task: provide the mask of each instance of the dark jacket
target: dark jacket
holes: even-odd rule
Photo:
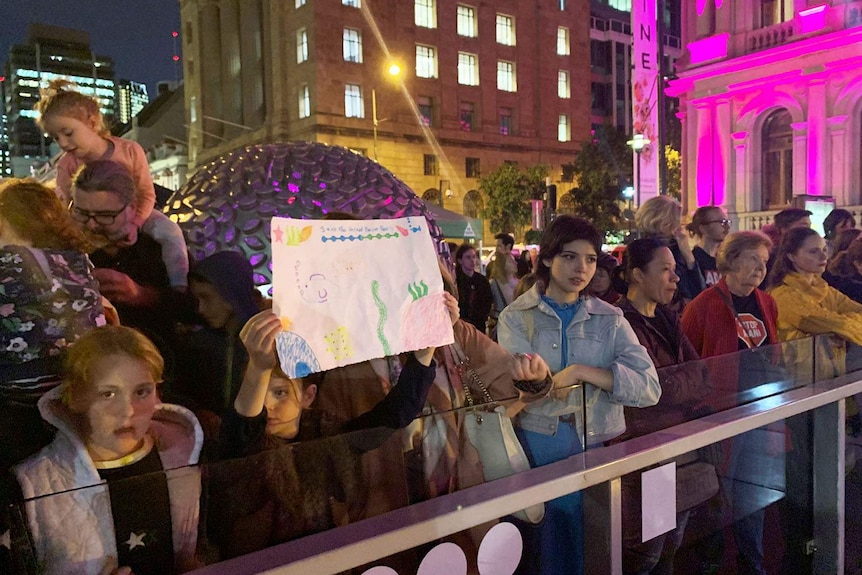
[[[487,322],[493,303],[493,296],[488,279],[480,273],[476,272],[470,277],[459,271],[456,276],[459,300],[460,318],[472,324],[484,334],[487,328]]]
[[[855,274],[849,277],[838,276],[827,271],[822,276],[825,281],[831,286],[858,303],[862,303],[862,276]]]
[[[678,315],[666,306],[658,305],[655,311],[657,317],[666,327],[666,334],[658,329],[649,321],[625,298],[616,303],[623,312],[640,342],[645,348],[656,367],[661,388],[661,397],[657,405],[644,408],[626,408],[625,413],[627,432],[623,438],[629,438],[666,428],[697,417],[697,408],[709,394],[710,386],[706,367],[682,330]]]

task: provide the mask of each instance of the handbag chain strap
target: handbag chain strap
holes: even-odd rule
[[[489,403],[493,403],[494,401],[487,389],[472,367],[469,358],[457,342],[453,342],[452,347],[455,356],[458,362],[458,369],[462,379],[461,383],[463,388],[467,405],[471,408],[476,407],[470,388],[472,383],[476,385],[482,392],[485,402]],[[482,415],[476,412],[477,422],[482,423]],[[470,381],[464,381],[465,378]]]

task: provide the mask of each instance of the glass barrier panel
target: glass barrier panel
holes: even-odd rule
[[[630,509],[639,505],[641,473],[623,477],[623,565],[639,566],[661,552],[659,561],[664,562],[678,540],[680,544],[673,562],[676,573],[739,574],[760,573],[801,575],[812,572],[812,558],[809,543],[813,538],[812,485],[810,412],[750,431],[677,458],[676,463],[677,526],[685,526],[682,534],[679,528],[666,534],[663,544],[656,539],[643,543],[640,538],[641,516]]]
[[[135,574],[189,572],[205,565],[216,557],[203,534],[201,519],[202,473],[198,466],[184,467],[111,480],[107,483],[91,484],[90,473],[77,461],[66,461],[61,458],[46,457],[20,473],[20,493],[44,494],[17,501],[7,508],[10,563],[3,572],[26,575],[78,573],[114,573],[118,567],[130,567]],[[122,467],[109,470],[120,477]],[[55,492],[60,487],[72,487],[64,491]],[[139,465],[145,458],[131,465]]]

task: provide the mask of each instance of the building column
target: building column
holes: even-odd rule
[[[713,129],[713,111],[712,104],[708,102],[699,102],[694,104],[696,111],[696,137],[697,147],[694,151],[696,156],[696,162],[695,185],[697,206],[711,205],[714,199],[713,152],[714,144]]]
[[[827,127],[830,153],[825,157],[829,158],[830,166],[828,175],[829,179],[825,193],[830,194],[835,198],[838,206],[854,205],[851,186],[852,179],[851,174],[854,162],[847,161],[851,156],[848,138],[848,115],[829,117],[826,122]]]
[[[693,213],[696,202],[692,202],[692,198],[689,193],[688,180],[688,171],[687,162],[682,161],[680,168],[680,195],[684,213]],[[688,152],[687,137],[688,124],[687,119],[687,115],[685,111],[679,111],[676,115],[680,122],[681,142],[681,146],[680,153],[682,158],[685,158]]]
[[[221,0],[220,5],[221,52],[223,104],[222,115],[216,118],[224,125],[225,139],[229,140],[239,135],[242,131],[238,125],[242,124],[242,104],[243,88],[241,72],[238,0]]]
[[[218,145],[222,141],[223,125],[206,119],[205,116],[222,117],[222,90],[221,43],[220,10],[216,1],[209,1],[201,5],[200,16],[199,39],[201,48],[200,67],[201,89],[200,99],[197,109],[200,113],[196,119],[198,127],[202,125],[204,149]]]
[[[826,170],[831,169],[826,163],[829,141],[827,137],[826,112],[826,90],[825,81],[817,80],[809,83],[808,95],[807,183],[806,193],[813,195],[823,195],[829,193],[827,186]]]
[[[242,34],[241,39],[241,72],[243,92],[242,96],[242,123],[252,128],[260,127],[265,121],[264,99],[263,33],[262,24],[262,8],[260,0],[240,0],[240,18]]]
[[[730,202],[730,198],[726,199],[724,207],[727,212],[733,219],[736,214],[752,211],[760,211],[754,209],[754,203],[751,193],[749,167],[747,156],[750,142],[748,132],[741,131],[732,133],[734,152],[734,161],[731,171],[733,176],[730,180],[735,189]],[[740,222],[738,229],[749,229]]]
[[[730,170],[732,154],[731,131],[731,114],[730,101],[726,99],[716,102],[713,125],[713,190],[713,197],[712,201],[714,205],[724,205],[727,197],[727,185],[730,180]]]
[[[793,132],[792,139],[792,156],[793,160],[792,181],[792,195],[794,196],[806,194],[807,178],[807,165],[808,123],[804,121],[791,124]]]

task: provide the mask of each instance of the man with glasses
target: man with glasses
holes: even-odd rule
[[[692,220],[687,227],[688,231],[696,237],[697,245],[692,251],[695,259],[702,272],[707,288],[719,282],[721,276],[717,270],[716,255],[719,247],[730,231],[732,222],[728,219],[726,214],[722,208],[717,206],[704,206],[697,209],[693,215]]]
[[[168,346],[173,338],[173,326],[179,315],[193,312],[195,306],[192,296],[171,289],[166,268],[162,258],[161,245],[149,235],[140,231],[135,221],[135,185],[130,175],[122,165],[109,161],[100,160],[88,163],[75,174],[72,187],[71,218],[86,230],[89,237],[98,248],[90,256],[96,268],[94,275],[99,282],[101,293],[115,305],[123,324],[140,329],[153,339],[161,349]]]

